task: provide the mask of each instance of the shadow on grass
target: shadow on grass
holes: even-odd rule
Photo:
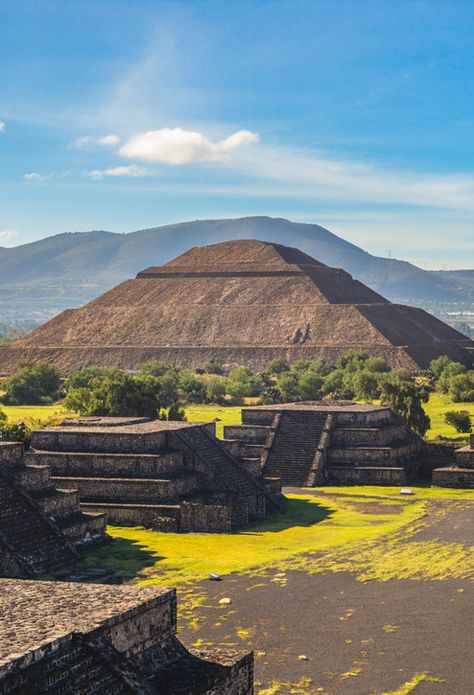
[[[139,542],[121,538],[115,538],[109,543],[83,551],[83,560],[68,568],[67,573],[70,577],[64,577],[69,581],[90,581],[109,584],[127,582],[137,578],[141,571],[154,565],[164,558],[158,554],[144,548]],[[100,570],[104,571],[101,576]]]
[[[267,520],[259,524],[237,532],[246,534],[268,532],[279,532],[294,527],[311,526],[321,522],[329,518],[334,514],[334,510],[319,503],[303,499],[295,499],[287,498],[283,501],[281,511],[273,513]]]

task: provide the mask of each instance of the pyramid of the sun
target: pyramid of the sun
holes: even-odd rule
[[[230,365],[245,364],[261,370],[276,354],[291,360],[323,357],[333,364],[338,356],[352,349],[361,349],[384,358],[393,366],[405,366],[412,369],[426,367],[433,358],[443,354],[472,365],[474,343],[458,332],[421,309],[393,304],[340,269],[330,268],[295,248],[252,240],[238,240],[192,249],[161,267],[150,267],[79,309],[67,310],[7,348],[0,349],[0,374],[12,373],[20,364],[39,360],[54,363],[67,373],[89,364],[135,369],[146,360],[157,359],[191,367],[201,367],[208,359],[217,358]]]

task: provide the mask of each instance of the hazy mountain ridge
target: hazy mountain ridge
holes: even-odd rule
[[[343,268],[373,289],[392,300],[425,306],[435,303],[468,303],[474,301],[474,270],[448,271],[425,271],[405,261],[376,257],[318,225],[295,223],[281,218],[248,217],[238,219],[200,220],[141,230],[125,234],[102,231],[61,234],[12,248],[0,247],[0,287],[1,293],[0,318],[30,318],[32,314],[43,318],[65,308],[79,305],[150,265],[160,265],[192,247],[232,239],[253,238],[297,247],[329,265]]]

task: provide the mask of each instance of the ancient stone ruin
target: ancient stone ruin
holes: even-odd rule
[[[195,248],[162,266],[149,268],[79,309],[67,310],[10,346],[0,347],[0,374],[11,374],[22,364],[38,361],[54,363],[66,374],[86,365],[115,366],[128,370],[136,369],[147,360],[158,359],[173,364],[197,368],[210,359],[219,359],[228,365],[247,365],[260,371],[275,356],[280,355],[289,360],[323,358],[332,364],[348,350],[357,349],[385,358],[392,367],[426,368],[432,359],[444,354],[468,365],[473,365],[474,343],[465,336],[421,309],[393,304],[340,269],[330,268],[297,249],[260,241],[242,240]]]
[[[104,587],[85,584],[74,584],[2,579],[0,583],[0,694],[5,695],[48,692],[81,695],[96,693],[115,695],[130,693],[160,695],[251,695],[253,691],[253,655],[218,649],[188,651],[176,637],[176,595],[174,590],[137,587]]]
[[[80,509],[77,491],[56,489],[52,484],[49,466],[25,463],[22,445],[17,443],[0,443],[0,577],[32,577],[54,568],[72,563],[81,558],[80,548],[93,543],[102,542],[108,538],[105,532],[105,516],[101,514],[85,514]]]
[[[470,434],[470,444],[454,451],[454,464],[437,468],[433,472],[433,484],[442,487],[465,488],[474,488],[474,434]]]
[[[403,484],[418,477],[423,468],[424,473],[439,462],[438,447],[431,457],[428,445],[405,425],[389,408],[375,405],[317,402],[285,404],[242,409],[242,425],[224,427],[225,442],[240,454],[241,459],[261,467],[263,475],[279,477],[284,486],[315,486],[327,483],[364,484]]]
[[[86,512],[106,512],[110,523],[120,525],[141,525],[163,531],[184,531],[225,532],[262,520],[276,505],[280,489],[278,481],[264,479],[259,468],[255,469],[235,457],[215,436],[215,423],[197,423],[152,421],[145,418],[85,418],[67,422],[63,425],[34,432],[29,460],[37,464],[46,464],[51,468],[53,483],[62,489],[78,489],[81,499],[81,508]]]

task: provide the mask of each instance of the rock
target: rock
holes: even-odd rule
[[[220,606],[221,605],[230,605],[232,602],[231,598],[225,597],[221,599],[219,601]]]

